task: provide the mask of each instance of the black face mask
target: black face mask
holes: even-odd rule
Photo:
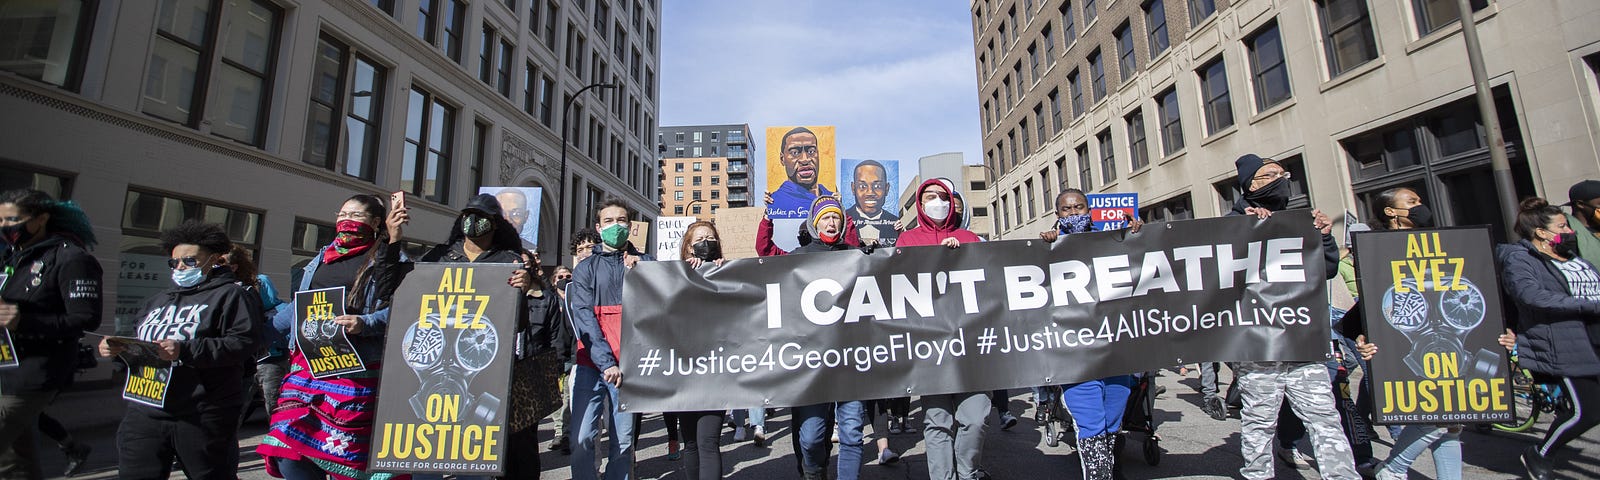
[[[702,240],[691,245],[693,256],[704,261],[713,261],[722,258],[722,251],[720,247],[720,242],[716,240]]]
[[[1410,221],[1414,228],[1430,228],[1435,226],[1433,214],[1429,208],[1424,204],[1419,204],[1407,211],[1406,218]]]
[[[1579,255],[1578,241],[1575,233],[1563,233],[1559,235],[1560,243],[1551,242],[1551,247],[1554,253],[1561,257],[1569,259],[1575,258]]]
[[[570,283],[570,279],[562,279],[558,280],[554,283],[554,287],[558,290],[564,291],[569,283]]]
[[[1249,205],[1273,211],[1280,211],[1286,208],[1291,192],[1288,178],[1278,178],[1278,179],[1253,191],[1244,192],[1244,198]]]
[[[493,222],[489,217],[476,214],[469,214],[463,217],[460,227],[463,234],[468,237],[478,237],[490,233],[493,229]]]
[[[4,227],[0,227],[0,239],[12,246],[20,246],[26,243],[32,239],[34,235],[28,231],[25,222]]]

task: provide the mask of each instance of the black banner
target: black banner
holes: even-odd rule
[[[503,473],[509,384],[516,324],[523,305],[521,293],[506,282],[520,264],[419,263],[406,277],[394,295],[386,341],[377,408],[370,471],[401,473],[446,473],[496,475]]]
[[[1069,383],[1199,361],[1325,360],[1329,333],[1324,256],[1308,211],[1281,211],[1268,220],[1234,217],[1146,225],[1137,235],[1121,231],[1073,235],[1052,245],[1024,240],[965,244],[955,250],[939,246],[823,253],[738,260],[692,272],[683,262],[642,262],[626,277],[624,296],[622,405],[628,411],[685,411],[795,405]]]
[[[297,345],[306,359],[313,377],[322,378],[365,371],[366,368],[347,336],[344,327],[335,323],[334,319],[345,314],[345,286],[296,292],[294,298],[296,325]]]
[[[1353,237],[1368,340],[1381,348],[1370,364],[1376,402],[1375,422],[1381,424],[1437,424],[1499,422],[1513,419],[1506,356],[1497,339],[1504,330],[1499,284],[1488,226],[1358,233]]]

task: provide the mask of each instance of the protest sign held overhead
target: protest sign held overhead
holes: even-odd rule
[[[960,246],[881,249],[869,255],[858,250],[740,260],[692,271],[682,262],[641,262],[626,278],[624,297],[622,404],[626,410],[648,412],[801,405],[865,398],[885,398],[1066,383],[1199,361],[1324,360],[1329,337],[1323,256],[1307,211],[1285,211],[1265,220],[1242,217],[1171,222],[1133,234],[1125,231],[1079,234],[1052,245],[1037,240],[975,243]]]
[[[680,247],[684,239],[682,238],[688,226],[699,219],[695,217],[672,217],[664,216],[656,218],[655,227],[657,234],[654,251],[657,260],[680,260]]]
[[[839,173],[843,176],[841,202],[845,207],[846,214],[855,225],[863,241],[876,241],[878,246],[895,246],[900,232],[893,227],[898,220],[899,162],[891,160],[868,160],[842,159],[840,163]]]
[[[485,186],[479,188],[477,193],[494,195],[501,206],[503,216],[516,229],[525,249],[536,249],[539,239],[543,188],[539,187],[499,187]]]
[[[375,423],[370,471],[402,473],[446,473],[494,475],[504,472],[508,388],[516,326],[523,304],[521,292],[505,282],[520,265],[514,264],[417,263],[395,292],[387,336]]]
[[[335,323],[334,319],[345,314],[345,286],[324,289],[295,292],[295,320],[296,342],[309,367],[313,378],[323,378],[365,371],[366,367],[347,336],[344,327]]]
[[[803,219],[808,216],[811,203],[819,196],[836,195],[838,191],[836,163],[834,126],[778,126],[767,128],[767,148],[766,191],[772,195],[774,202],[767,206],[767,217],[773,219]]]
[[[1368,340],[1382,349],[1371,361],[1376,424],[1429,424],[1499,422],[1512,420],[1508,362],[1497,339],[1504,330],[1499,283],[1487,226],[1438,229],[1416,229],[1358,233],[1353,236]]]
[[[1130,220],[1137,218],[1138,200],[1138,193],[1098,193],[1085,195],[1090,211],[1091,221],[1094,222],[1095,231],[1102,231],[1119,229],[1127,227]]]

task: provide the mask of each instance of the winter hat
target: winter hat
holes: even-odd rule
[[[1275,160],[1267,159],[1263,159],[1254,154],[1246,154],[1241,156],[1236,161],[1237,173],[1237,181],[1240,191],[1244,192],[1248,192],[1251,183],[1257,171],[1267,163],[1276,163]]]

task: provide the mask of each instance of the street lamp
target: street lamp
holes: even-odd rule
[[[595,83],[583,87],[570,97],[565,99],[562,106],[562,114],[563,122],[561,130],[560,179],[558,205],[558,227],[555,254],[559,260],[566,233],[567,226],[566,222],[569,211],[566,207],[568,181],[567,176],[567,163],[568,133],[571,127],[570,123],[569,111],[571,104],[585,92],[593,88],[610,89],[616,89],[617,85],[605,83]]]
[[[694,200],[685,206],[685,212],[695,217],[698,222],[699,218],[699,213],[694,213],[693,208],[696,204],[707,202],[707,200],[702,198]]]

